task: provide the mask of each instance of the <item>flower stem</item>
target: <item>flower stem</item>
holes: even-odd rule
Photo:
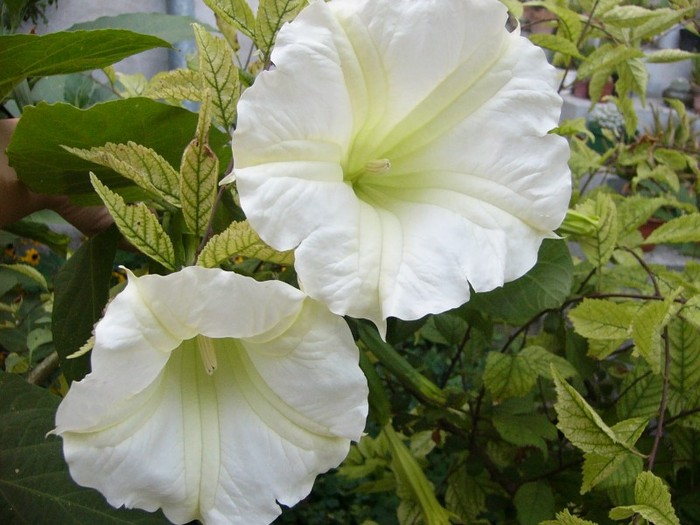
[[[377,331],[362,323],[357,323],[356,325],[361,340],[366,346],[388,370],[400,380],[402,384],[420,400],[432,406],[445,407],[448,403],[448,397],[445,392],[419,372],[389,344],[381,340]]]

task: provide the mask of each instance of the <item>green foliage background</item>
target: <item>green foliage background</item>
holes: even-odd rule
[[[589,78],[592,102],[599,101],[605,82],[614,79],[620,125],[597,128],[598,141],[582,120],[565,122],[557,131],[569,138],[575,191],[561,237],[542,244],[537,265],[524,277],[492,292],[478,295],[458,309],[412,322],[391,321],[385,343],[369,324],[350,320],[371,389],[368,432],[339,469],[320,478],[310,498],[279,517],[279,524],[465,524],[576,525],[649,522],[664,525],[700,523],[700,260],[679,255],[696,253],[700,235],[698,203],[698,128],[682,104],[670,100],[672,117],[640,133],[633,95],[644,100],[648,78],[644,62],[667,62],[698,57],[678,50],[644,54],[640,47],[678,22],[697,28],[697,5],[681,0],[654,9],[618,0],[543,1],[522,3],[505,2],[517,19],[525,7],[548,8],[553,34],[532,36],[532,41],[550,51],[554,64],[576,71],[577,80]],[[8,154],[21,179],[35,191],[69,194],[78,202],[107,204],[122,235],[147,257],[129,265],[161,272],[188,264],[219,266],[261,279],[279,278],[294,283],[293,254],[274,252],[250,229],[236,203],[235,188],[217,195],[216,183],[228,172],[231,160],[227,140],[235,121],[236,99],[268,63],[277,30],[304,6],[300,0],[262,0],[255,14],[244,0],[205,0],[217,15],[219,36],[195,25],[198,56],[189,69],[162,73],[148,81],[116,75],[109,65],[126,55],[169,43],[143,29],[144,20],[126,16],[100,20],[99,28],[37,37],[30,35],[0,35],[0,96],[23,112]],[[5,371],[0,374],[0,522],[10,524],[73,524],[166,523],[162,515],[111,509],[96,492],[75,486],[68,475],[58,438],[47,436],[60,395],[89,369],[89,354],[67,359],[82,348],[110,295],[118,292],[113,271],[119,236],[114,228],[90,240],[73,253],[54,278],[52,269],[40,272],[16,254],[6,252],[0,271],[0,339]],[[43,77],[60,74],[66,95],[75,81],[100,94],[91,77],[76,72],[105,67],[110,95],[81,97],[82,110],[68,103],[35,104]],[[49,231],[40,220],[25,220],[0,233],[4,245],[15,245],[22,236],[41,241],[59,260],[67,255],[67,240]],[[675,248],[678,265],[652,265],[645,249],[656,245]],[[260,52],[255,59],[239,57],[238,33],[251,38]],[[158,18],[160,31],[181,36],[183,19]],[[666,222],[645,240],[638,229],[653,217]],[[61,61],[45,62],[42,52],[48,45],[65,48]],[[185,101],[200,103],[199,115],[182,108]],[[606,183],[611,176],[626,183],[623,192]],[[1,12],[10,21],[32,14]],[[148,35],[127,32],[131,24]],[[562,90],[572,82],[564,74]]]

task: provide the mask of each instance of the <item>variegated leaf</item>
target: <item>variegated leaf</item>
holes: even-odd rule
[[[175,270],[175,261],[174,248],[171,240],[158,221],[157,217],[142,203],[128,206],[122,197],[108,189],[92,172],[90,176],[93,186],[114,219],[116,224],[120,231],[133,246],[168,269]]]
[[[202,85],[210,89],[212,97],[213,119],[228,130],[235,123],[237,102],[240,95],[240,87],[238,71],[233,58],[232,51],[225,39],[215,37],[200,25],[193,24],[199,55],[199,68],[202,80]]]
[[[151,98],[177,102],[186,101],[201,101],[202,95],[202,75],[197,71],[186,69],[175,69],[175,70],[159,72],[152,78],[143,96]]]
[[[280,252],[273,249],[263,242],[247,221],[232,223],[226,230],[210,239],[198,257],[197,264],[206,267],[215,267],[234,256],[248,257],[283,265],[293,265],[294,259],[292,251]]]
[[[208,137],[211,120],[211,110],[210,93],[207,88],[200,110],[196,136],[190,143],[183,154],[180,170],[180,191],[183,214],[187,226],[195,235],[203,235],[209,222],[213,209],[216,197],[219,165],[218,159],[208,144]]]
[[[125,144],[108,143],[100,147],[94,147],[88,150],[63,146],[66,150],[88,161],[108,167],[137,184],[142,188],[174,206],[179,206],[179,177],[177,172],[165,159],[152,149],[140,145],[132,142]]]

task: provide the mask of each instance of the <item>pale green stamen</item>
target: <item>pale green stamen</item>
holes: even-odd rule
[[[207,374],[212,375],[217,367],[217,360],[215,350],[212,339],[198,334],[196,338],[200,353]]]
[[[365,165],[365,169],[366,173],[371,174],[384,174],[389,172],[391,168],[391,162],[387,159],[376,159],[371,161],[370,161]]]

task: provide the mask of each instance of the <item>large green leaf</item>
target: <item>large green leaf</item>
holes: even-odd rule
[[[54,436],[47,437],[47,433],[53,428],[54,414],[60,399],[46,390],[28,384],[21,377],[0,372],[0,391],[2,395],[0,406],[0,520],[3,525],[124,525],[128,524],[151,525],[163,525],[169,522],[160,514],[150,514],[140,511],[117,510],[110,507],[98,492],[90,489],[78,487],[71,479],[62,455],[60,439]]]
[[[184,109],[162,104],[146,98],[130,98],[98,104],[87,110],[80,110],[67,104],[41,104],[26,109],[16,129],[8,150],[11,165],[15,168],[21,180],[35,191],[56,194],[68,194],[92,203],[100,202],[93,193],[88,174],[92,170],[105,185],[114,190],[134,187],[132,183],[108,168],[81,159],[64,150],[61,145],[84,149],[101,146],[108,142],[120,144],[131,141],[156,151],[171,165],[179,166],[183,151],[192,138],[197,124],[197,115]],[[213,128],[209,136],[209,144],[224,166],[228,164],[231,154],[228,145],[229,136]]]
[[[109,296],[110,283],[117,243],[120,237],[115,226],[87,241],[81,246],[59,271],[54,280],[55,292],[52,325],[54,343],[62,364],[62,370],[68,382],[81,379],[89,370],[89,357],[85,356],[75,359],[65,359],[70,355],[78,351],[91,337],[94,325],[99,319]]]
[[[146,35],[152,35],[172,44],[177,42],[194,38],[192,24],[198,21],[191,17],[156,12],[148,13],[138,12],[140,13],[126,13],[114,16],[103,16],[91,21],[78,23],[70,27],[67,31],[106,29],[123,29]]]
[[[154,36],[138,34],[131,31],[104,29],[106,30],[59,32],[41,36],[26,34],[4,35],[0,36],[0,69],[2,76],[0,83],[0,98],[6,95],[17,83],[26,78],[78,72],[105,67],[134,54],[158,47],[170,47],[168,43]]]
[[[573,267],[571,257],[565,242],[557,240],[545,240],[539,251],[537,264],[524,276],[493,291],[474,295],[466,307],[503,319],[515,324],[523,323],[544,310],[559,307],[567,297],[572,283]]]

